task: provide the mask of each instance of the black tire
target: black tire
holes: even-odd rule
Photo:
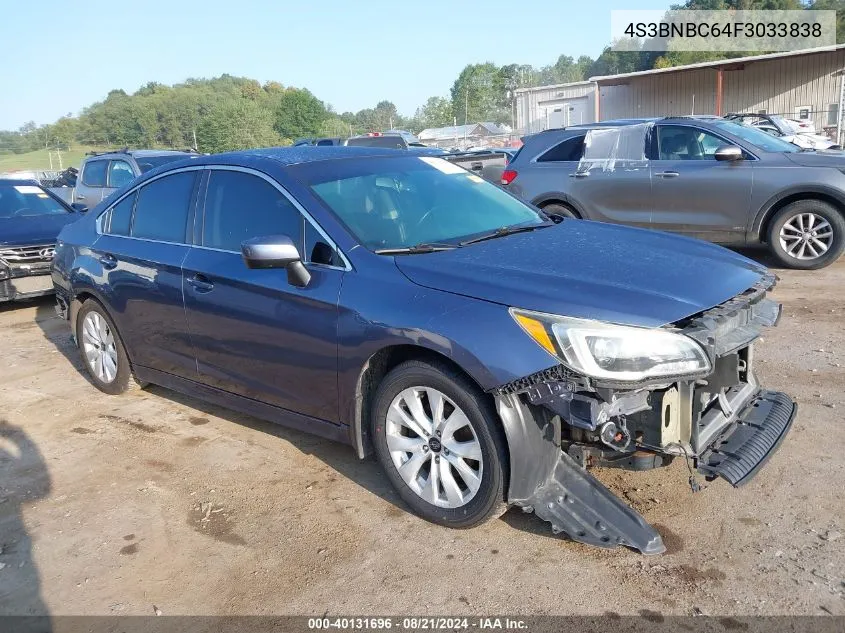
[[[818,269],[828,266],[838,259],[845,248],[845,221],[840,211],[830,204],[821,200],[805,199],[788,204],[777,212],[770,223],[767,239],[769,248],[780,263],[789,268],[808,270]],[[812,259],[800,259],[789,254],[781,242],[780,235],[785,224],[800,214],[810,214],[825,219],[832,229],[832,238],[828,250],[823,254]]]
[[[580,219],[580,215],[570,206],[563,204],[552,203],[542,207],[543,212],[552,219],[555,223],[559,223],[567,218]]]
[[[128,356],[119,333],[110,316],[100,303],[93,299],[87,299],[78,311],[76,322],[76,339],[82,361],[92,382],[99,390],[111,395],[118,395],[134,388],[142,387],[134,378]],[[112,380],[106,381],[99,377],[86,356],[83,334],[83,329],[86,317],[91,313],[95,313],[104,320],[114,340],[114,349],[117,359],[116,366],[117,370]]]
[[[401,497],[416,514],[431,522],[453,528],[471,528],[498,517],[506,511],[505,490],[508,473],[506,441],[493,406],[467,377],[445,364],[408,361],[397,366],[386,375],[377,389],[371,410],[371,428],[375,453],[389,480]],[[481,482],[474,496],[463,505],[455,508],[440,507],[422,498],[404,481],[391,457],[387,442],[387,412],[394,399],[404,390],[413,387],[426,387],[438,390],[460,408],[468,418],[480,446],[483,463]]]

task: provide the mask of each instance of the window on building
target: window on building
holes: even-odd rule
[[[829,126],[834,126],[838,125],[839,119],[839,104],[835,103],[829,105],[828,111],[827,124]]]

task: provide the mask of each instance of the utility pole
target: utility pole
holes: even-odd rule
[[[198,145],[196,135],[195,128],[192,128],[193,145],[193,149],[197,150],[198,152]]]

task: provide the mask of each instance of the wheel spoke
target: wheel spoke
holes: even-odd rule
[[[457,431],[470,424],[468,419],[463,412],[456,408],[452,412],[449,417],[445,420],[441,426],[441,436],[444,441],[450,440]]]
[[[461,505],[463,498],[460,488],[455,480],[451,470],[449,462],[445,459],[441,459],[438,465],[440,472],[440,480],[446,495],[447,501],[454,507]]]
[[[802,232],[801,230],[794,226],[790,223],[786,223],[782,228],[782,231],[788,230],[797,234],[801,234]]]
[[[431,455],[421,452],[415,454],[403,464],[398,470],[401,477],[407,483],[414,489],[419,492],[419,485],[417,481],[420,469],[429,459]]]
[[[416,389],[407,389],[403,394],[403,399],[410,412],[418,426],[424,430],[428,434],[432,433],[431,422],[426,414],[422,404],[421,397],[422,390]]]
[[[806,228],[807,232],[812,230],[815,223],[816,218],[815,214],[807,214],[807,219]]]
[[[387,421],[397,425],[406,427],[415,433],[421,438],[426,438],[426,431],[422,426],[418,424],[416,420],[410,416],[400,407],[398,402],[397,402],[390,406],[387,416]]]
[[[440,493],[440,465],[436,458],[431,464],[428,478],[425,485],[422,490],[422,497],[431,504],[436,504],[439,499]]]
[[[427,389],[426,392],[432,415],[433,428],[438,429],[443,420],[443,414],[445,401],[443,395],[439,392],[433,389]]]
[[[816,250],[812,243],[808,241],[806,244],[806,248],[808,249],[810,253],[812,258],[818,257],[819,253]]]
[[[811,238],[811,242],[817,246],[820,250],[820,253],[825,253],[828,249],[828,245],[816,237],[812,237],[814,238]]]
[[[427,443],[423,439],[418,437],[414,438],[395,434],[387,434],[387,440],[388,448],[392,451],[411,452],[415,453],[419,452],[423,452],[423,446]]]
[[[457,442],[453,441],[449,442],[444,442],[444,447],[447,448],[450,453],[462,458],[480,461],[482,457],[480,445],[476,439],[464,442]]]
[[[472,492],[475,493],[480,485],[481,479],[466,463],[462,458],[457,457],[450,455],[446,456],[446,458],[449,462],[454,467],[468,489]]]

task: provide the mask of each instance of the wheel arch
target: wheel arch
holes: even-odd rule
[[[824,187],[804,188],[781,192],[768,200],[756,217],[751,230],[752,241],[758,241],[762,243],[768,243],[768,232],[773,218],[780,210],[791,203],[803,200],[819,200],[832,205],[845,217],[845,197],[838,192]]]
[[[493,399],[473,375],[453,359],[437,350],[410,343],[398,343],[383,347],[371,355],[360,369],[355,387],[354,400],[354,408],[350,420],[350,442],[361,460],[374,451],[369,433],[369,419],[373,396],[378,386],[389,371],[405,361],[414,360],[447,365],[468,379],[493,404]]]
[[[132,352],[120,332],[120,328],[114,314],[109,308],[106,301],[93,289],[87,287],[79,290],[74,290],[70,301],[68,321],[75,341],[78,346],[80,342],[76,341],[77,321],[79,311],[84,303],[89,299],[93,299],[107,314],[111,320],[117,327],[118,336],[120,336],[130,367],[133,368]]]
[[[583,208],[579,203],[566,194],[562,193],[548,193],[537,197],[532,202],[533,205],[541,209],[552,204],[559,204],[567,206],[573,209],[580,218],[585,218],[587,217]]]

